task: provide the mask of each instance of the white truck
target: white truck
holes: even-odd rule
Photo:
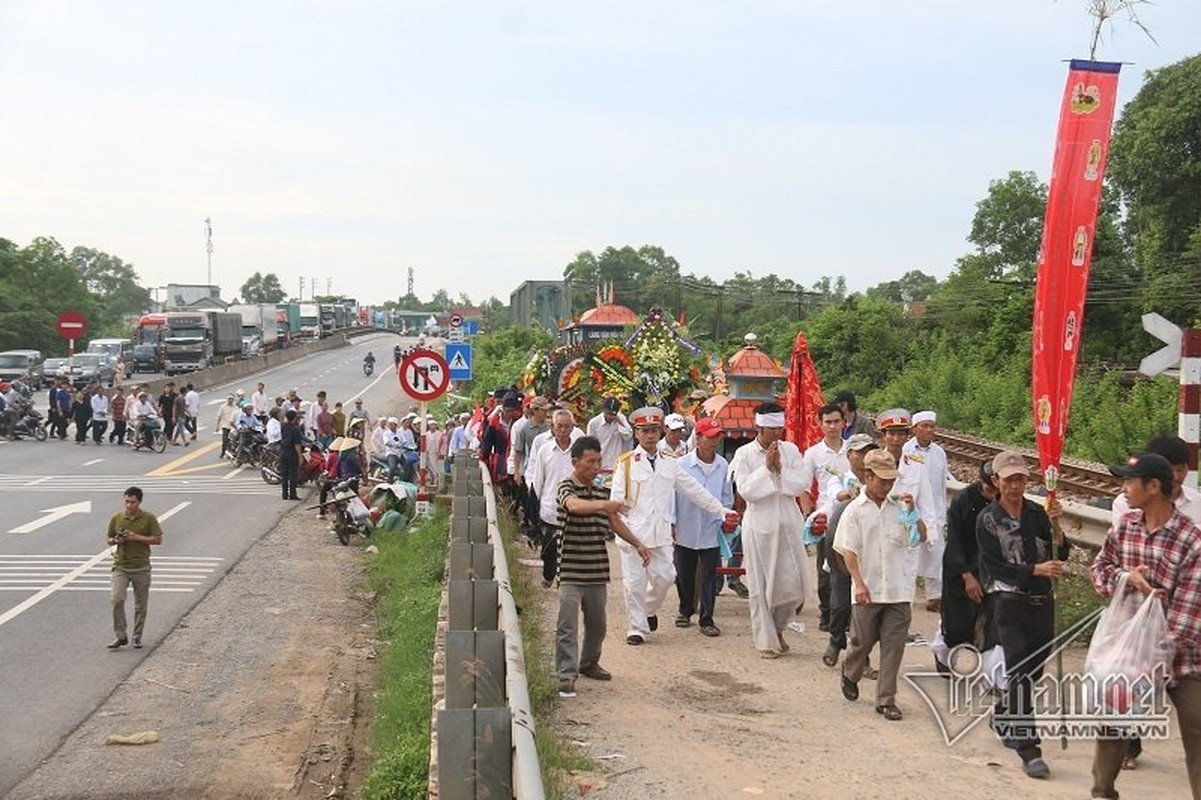
[[[276,304],[242,304],[229,306],[228,312],[239,314],[242,320],[241,332],[244,357],[273,351],[276,347],[278,336]]]
[[[321,331],[320,312],[319,305],[314,303],[299,303],[300,319],[300,336],[303,338],[316,339],[320,338]]]

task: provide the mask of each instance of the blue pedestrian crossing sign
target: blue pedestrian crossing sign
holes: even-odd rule
[[[456,381],[472,381],[472,345],[468,343],[447,343],[445,347],[445,357],[449,367],[450,379]]]

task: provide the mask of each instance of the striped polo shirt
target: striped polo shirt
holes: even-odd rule
[[[568,514],[565,501],[571,496],[583,500],[605,500],[609,499],[606,491],[591,485],[581,485],[570,477],[558,484],[557,495],[559,520],[562,531],[558,571],[559,582],[577,584],[603,584],[609,582],[609,559],[606,543],[606,536],[610,530],[607,514],[600,513],[584,516]]]

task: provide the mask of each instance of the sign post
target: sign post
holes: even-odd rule
[[[1144,330],[1164,342],[1165,347],[1141,359],[1139,370],[1142,374],[1152,377],[1178,365],[1180,370],[1178,434],[1188,445],[1189,471],[1184,483],[1194,488],[1198,486],[1198,453],[1201,442],[1201,329],[1181,329],[1159,314],[1149,313],[1142,316],[1142,323]]]
[[[418,440],[419,462],[419,486],[416,513],[427,517],[431,512],[430,496],[426,488],[428,465],[428,455],[426,444],[428,402],[439,397],[447,390],[450,380],[450,369],[445,359],[434,351],[423,349],[414,349],[402,360],[398,373],[402,391],[411,398],[419,401],[419,436]]]

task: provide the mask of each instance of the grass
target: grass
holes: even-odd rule
[[[541,588],[541,573],[519,564],[517,559],[535,557],[538,551],[529,549],[519,535],[516,520],[501,511],[498,521],[508,558],[511,584],[521,623],[526,671],[532,710],[535,718],[536,742],[546,798],[565,798],[571,771],[594,771],[598,766],[571,746],[554,726],[554,715],[558,702],[558,681],[552,667],[553,630],[549,630],[540,609],[547,603],[556,601],[554,597]]]
[[[426,797],[429,776],[430,728],[432,701],[432,662],[438,611],[443,585],[449,522],[448,513],[442,509],[401,534],[372,538],[380,551],[369,563],[369,582],[377,594],[377,639],[385,643],[379,663],[379,690],[373,723],[374,761],[359,791],[365,800],[406,800]]]
[[[1109,603],[1098,595],[1092,584],[1088,568],[1095,553],[1082,547],[1076,547],[1069,554],[1064,577],[1059,580],[1056,590],[1057,613],[1059,617],[1059,630],[1066,630],[1095,611],[1103,608]],[[1083,630],[1075,640],[1076,644],[1087,647],[1095,626],[1095,622]]]

